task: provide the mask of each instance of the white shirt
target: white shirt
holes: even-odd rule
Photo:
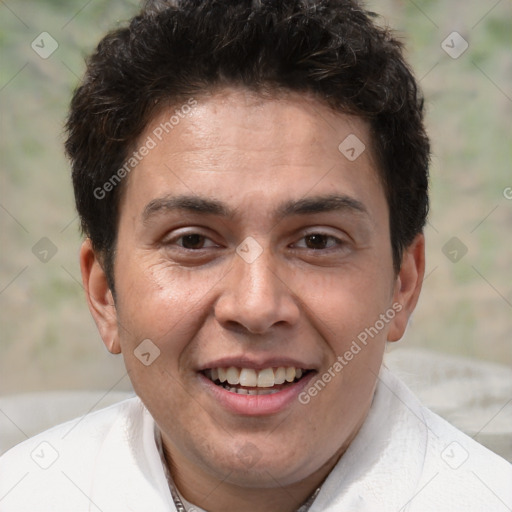
[[[309,512],[371,511],[376,512],[446,512],[512,511],[512,465],[476,442],[421,405],[404,384],[383,367],[370,411],[358,434],[327,478]],[[161,512],[176,511],[155,438],[155,422],[140,400],[133,398],[79,419],[57,426],[18,445],[0,457],[0,512],[50,512],[120,511]]]

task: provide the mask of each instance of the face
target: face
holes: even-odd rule
[[[313,99],[292,94],[278,100],[264,99],[244,90],[225,90],[200,100],[160,142],[155,134],[176,108],[166,110],[153,120],[139,140],[141,145],[151,137],[157,143],[128,176],[121,205],[115,265],[116,302],[114,307],[99,260],[86,241],[82,250],[82,267],[91,309],[108,349],[122,353],[134,387],[160,427],[166,448],[176,466],[249,488],[293,484],[329,470],[357,432],[370,407],[386,341],[400,339],[417,298],[423,270],[423,247],[421,235],[405,253],[400,275],[394,274],[389,228],[389,212],[373,155],[368,126],[360,119],[335,113]],[[355,160],[349,147],[343,152],[337,147],[350,135],[365,143],[365,149]]]

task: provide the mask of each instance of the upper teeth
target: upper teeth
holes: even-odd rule
[[[239,385],[247,387],[254,387],[267,388],[287,382],[292,382],[297,378],[301,378],[303,374],[303,370],[299,368],[291,367],[266,368],[258,371],[250,368],[245,368],[229,367],[227,368],[215,368],[205,371],[206,375],[213,381],[218,380],[222,383],[226,382],[232,385]]]

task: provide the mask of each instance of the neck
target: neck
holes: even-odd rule
[[[164,452],[166,461],[171,473],[174,483],[186,500],[195,505],[209,512],[296,512],[317,490],[333,468],[345,450],[345,446],[339,451],[324,465],[305,479],[290,485],[282,485],[275,479],[275,486],[262,488],[252,487],[242,487],[230,481],[228,474],[224,480],[220,480],[196,467],[191,467],[190,461],[181,460],[180,453],[171,456],[164,442]]]

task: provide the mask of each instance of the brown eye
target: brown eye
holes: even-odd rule
[[[312,234],[304,237],[306,243],[306,247],[310,249],[324,249],[327,247],[329,239],[332,239],[332,237],[326,235],[318,234]]]
[[[187,249],[200,249],[204,247],[205,237],[199,234],[190,234],[181,237],[181,246]]]

